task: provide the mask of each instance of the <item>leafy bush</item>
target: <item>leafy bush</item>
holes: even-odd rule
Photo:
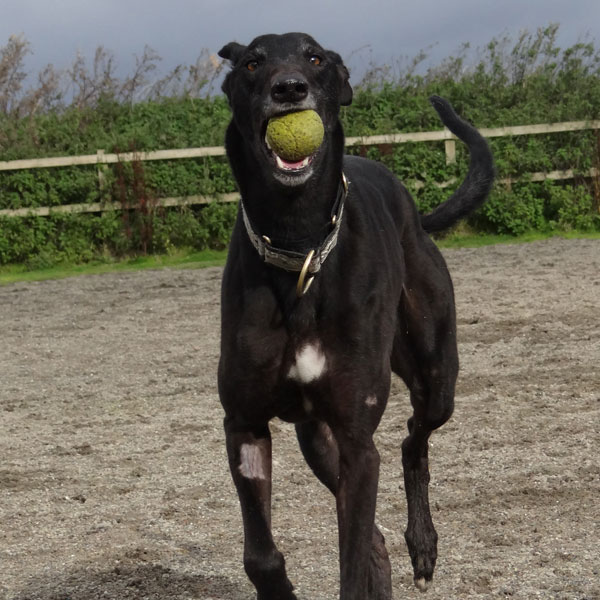
[[[544,210],[544,198],[537,194],[534,186],[528,185],[520,186],[513,186],[513,189],[496,186],[485,205],[480,210],[478,216],[473,218],[480,228],[496,233],[518,235],[534,230],[541,230],[545,229]]]
[[[595,229],[600,229],[600,213],[594,209],[593,197],[584,186],[572,186],[568,185],[563,187],[557,186],[549,186],[549,190],[550,196],[549,203],[554,210],[552,217],[560,230],[568,230],[591,231]]]

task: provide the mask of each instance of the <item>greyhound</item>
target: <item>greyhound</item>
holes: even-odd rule
[[[437,536],[430,514],[428,495],[428,438],[452,416],[458,364],[453,288],[445,261],[427,233],[443,230],[485,202],[495,174],[489,146],[475,128],[458,117],[448,102],[435,96],[430,99],[444,124],[469,147],[469,173],[455,193],[429,215],[420,216],[405,186],[380,163],[344,154],[344,135],[339,119],[340,107],[352,103],[348,71],[337,53],[326,50],[307,34],[262,35],[246,46],[233,42],[224,46],[218,54],[233,66],[222,84],[233,114],[226,135],[226,151],[242,197],[222,281],[222,335],[218,379],[230,469],[240,499],[245,538],[244,567],[261,600],[292,600],[296,598],[271,532],[271,440],[268,422],[275,417],[294,423],[302,454],[318,478],[335,496],[339,526],[340,592],[341,600],[391,600],[391,567],[382,534],[374,523],[380,457],[372,439],[387,403],[392,371],[401,377],[409,388],[413,412],[401,449],[408,511],[406,538],[417,587],[424,590],[432,579],[437,553]],[[266,125],[272,117],[306,109],[315,110],[324,122],[324,141],[313,154],[293,163],[275,155],[265,140]]]

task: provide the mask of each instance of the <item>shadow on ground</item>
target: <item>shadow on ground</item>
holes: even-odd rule
[[[30,580],[22,591],[8,600],[119,600],[126,598],[133,600],[169,600],[197,598],[199,600],[238,600],[243,596],[238,587],[225,577],[183,574],[157,564],[118,566],[108,572],[96,571],[93,566],[70,574],[63,578],[50,574]]]

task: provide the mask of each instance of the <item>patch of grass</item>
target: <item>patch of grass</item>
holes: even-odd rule
[[[480,247],[499,244],[518,244],[529,243],[554,237],[561,237],[567,239],[600,239],[600,232],[584,232],[570,231],[572,232],[549,233],[531,232],[517,236],[507,235],[477,234],[456,232],[436,241],[436,244],[441,248],[449,248]]]
[[[159,269],[167,267],[178,268],[203,268],[224,265],[227,252],[214,250],[194,251],[178,250],[177,252],[166,255],[158,255],[142,256],[120,261],[101,261],[75,265],[63,265],[42,269],[30,270],[24,265],[9,265],[0,267],[0,285],[21,281],[36,281],[52,279],[58,279],[75,276],[140,270],[147,269]]]

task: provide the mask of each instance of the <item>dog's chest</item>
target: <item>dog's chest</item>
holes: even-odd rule
[[[296,342],[291,342],[286,350],[279,376],[279,384],[275,389],[285,390],[282,394],[275,393],[276,414],[283,420],[298,422],[315,415],[320,409],[324,399],[322,389],[330,376],[331,362],[334,356],[327,351],[322,341],[316,338]]]
[[[251,396],[249,404],[256,409],[260,404],[271,414],[287,421],[297,422],[315,414],[323,399],[323,390],[331,376],[335,352],[323,339],[313,334],[307,337],[278,339],[279,343],[264,345],[254,345],[256,352],[252,354],[237,355],[245,364],[240,372],[241,376],[256,383],[242,386]]]

